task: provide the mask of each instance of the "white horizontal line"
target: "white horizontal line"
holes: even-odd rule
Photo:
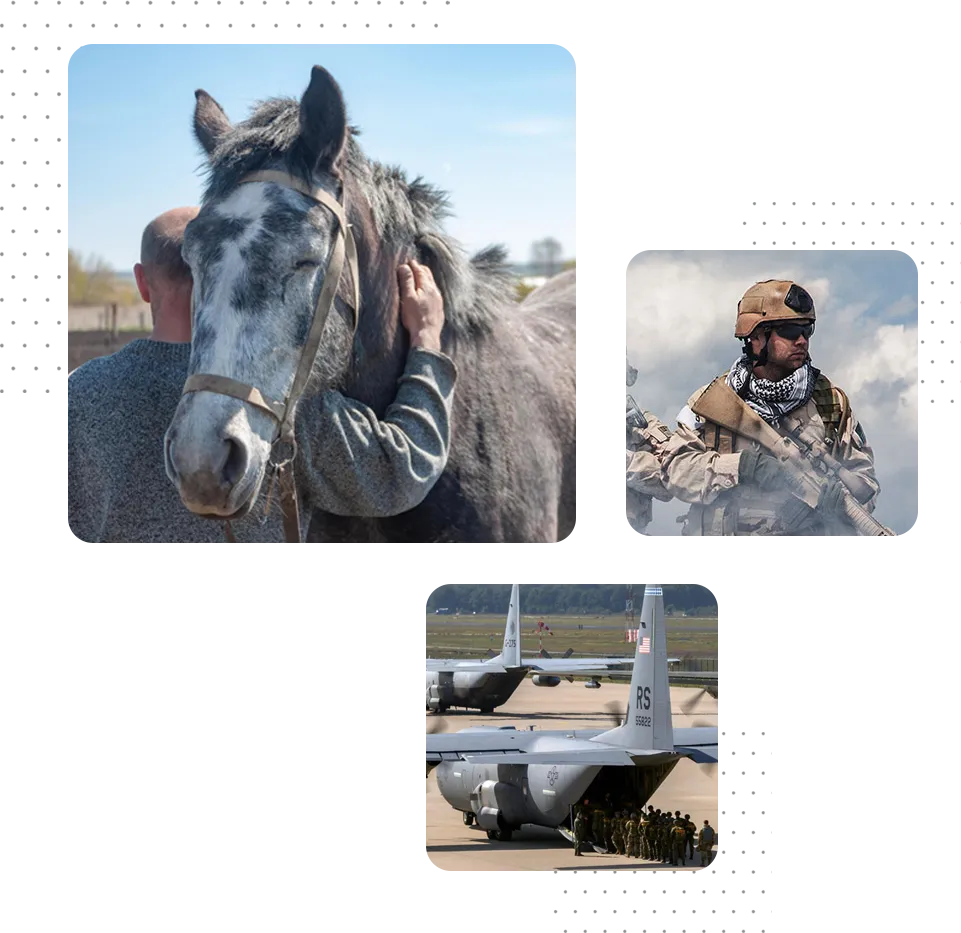
[[[954,839],[961,839],[961,823],[920,823],[924,816],[924,810],[916,807],[919,823],[778,823],[774,839],[824,839],[841,841],[851,839],[895,839],[899,840]]]
[[[961,752],[777,752],[776,757],[778,761],[956,761],[961,760]]]
[[[775,800],[782,800],[956,800],[961,799],[961,785],[957,784],[776,784],[775,789]]]

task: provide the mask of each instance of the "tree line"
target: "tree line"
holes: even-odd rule
[[[68,250],[68,305],[76,306],[105,305],[115,303],[124,306],[135,305],[141,300],[133,283],[120,278],[112,267],[101,258],[94,255],[84,257],[73,250]]]
[[[624,615],[627,595],[627,585],[525,585],[520,586],[520,607],[523,615]],[[427,602],[427,612],[446,609],[463,613],[506,614],[510,598],[511,584],[498,585],[444,585],[434,590]],[[693,615],[717,616],[717,605],[713,594],[704,587],[697,585],[663,585],[665,610],[674,613],[683,612]],[[635,616],[639,613],[643,598],[644,584],[633,584]]]

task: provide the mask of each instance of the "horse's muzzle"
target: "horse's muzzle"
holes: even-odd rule
[[[221,518],[235,517],[236,513],[247,510],[256,490],[257,470],[249,477],[250,451],[246,443],[235,435],[210,440],[202,445],[178,443],[178,433],[172,429],[167,432],[164,445],[166,469],[168,476],[177,488],[184,505],[196,514]]]

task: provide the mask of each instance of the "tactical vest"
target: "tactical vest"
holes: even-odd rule
[[[735,490],[719,496],[713,503],[704,505],[696,504],[679,521],[687,520],[683,534],[722,536],[730,536],[738,534],[765,533],[760,531],[745,530],[739,531],[743,519],[750,524],[746,517],[749,513],[751,519],[770,524],[776,520],[777,512],[770,510],[770,518],[764,518],[765,508],[752,508]],[[825,375],[819,373],[811,398],[825,429],[825,442],[831,454],[841,459],[842,455],[838,451],[851,417],[850,403],[844,391],[832,384]],[[703,426],[703,442],[708,449],[724,454],[734,454],[735,433],[712,422],[706,421]],[[785,494],[785,501],[792,508],[806,508]],[[819,533],[812,528],[806,533]]]
[[[851,413],[849,400],[843,390],[833,385],[822,372],[817,378],[811,398],[825,427],[825,439],[830,453],[834,456],[839,439],[843,434]],[[734,453],[734,433],[727,429],[709,421],[704,424],[704,445],[723,454]]]

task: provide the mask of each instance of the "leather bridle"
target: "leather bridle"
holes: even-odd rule
[[[272,400],[256,388],[225,376],[209,374],[194,374],[187,379],[182,394],[204,391],[230,396],[265,412],[278,423],[272,442],[268,468],[272,473],[269,483],[278,482],[286,542],[301,542],[301,526],[293,468],[297,448],[294,429],[294,417],[297,402],[303,394],[311,374],[327,319],[333,306],[346,263],[349,267],[353,293],[353,329],[356,334],[360,305],[358,264],[356,246],[346,215],[346,195],[341,203],[322,188],[313,188],[294,176],[282,171],[264,170],[247,174],[239,183],[269,182],[296,190],[322,205],[334,215],[338,225],[325,276],[316,304],[312,324],[302,351],[290,390],[282,401]],[[237,541],[227,521],[226,531],[227,541]]]

